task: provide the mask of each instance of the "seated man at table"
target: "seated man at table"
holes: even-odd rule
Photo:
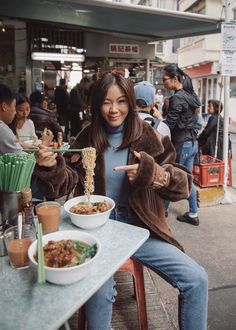
[[[15,96],[8,87],[2,84],[0,84],[0,155],[2,155],[6,153],[20,153],[22,148],[21,147],[12,131],[8,126],[13,120],[15,116],[16,112],[16,100]]]

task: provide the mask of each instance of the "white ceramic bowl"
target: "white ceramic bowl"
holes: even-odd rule
[[[77,230],[70,230],[66,231],[59,231],[48,234],[43,236],[43,246],[50,240],[58,241],[66,239],[78,240],[92,245],[97,243],[97,252],[95,256],[91,259],[80,265],[75,266],[66,268],[54,268],[45,266],[45,270],[46,280],[51,283],[63,285],[66,284],[70,284],[76,282],[89,275],[91,268],[92,264],[97,257],[100,253],[101,247],[100,243],[95,236],[88,233]],[[36,253],[37,249],[37,240],[30,245],[28,252],[28,255],[31,262],[36,266],[38,265],[34,257]]]
[[[109,210],[99,213],[85,215],[87,214],[77,214],[70,212],[70,208],[80,202],[85,202],[86,200],[86,196],[80,196],[73,198],[69,200],[64,204],[64,208],[65,210],[69,215],[71,219],[72,223],[81,228],[86,229],[91,229],[99,227],[106,223],[109,218],[110,214],[112,210],[115,206],[115,202],[111,199],[105,196],[97,195],[91,195],[91,202],[102,202],[105,200],[110,206]]]

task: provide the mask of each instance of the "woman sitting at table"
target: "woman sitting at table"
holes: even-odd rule
[[[15,117],[10,125],[10,126],[17,138],[20,144],[23,148],[31,148],[33,143],[33,141],[37,141],[38,140],[36,134],[34,124],[32,120],[28,118],[28,117],[30,113],[30,104],[29,100],[26,96],[22,94],[18,94],[17,96],[16,94],[16,113]]]
[[[105,195],[115,200],[116,206],[111,215],[113,219],[130,224],[148,228],[152,234],[133,256],[137,260],[157,273],[174,287],[179,289],[180,294],[179,305],[179,316],[180,329],[193,330],[205,330],[207,326],[207,306],[208,294],[207,275],[204,269],[183,252],[183,248],[174,237],[166,222],[164,212],[163,199],[176,201],[187,198],[190,192],[192,180],[191,174],[183,167],[175,163],[175,152],[168,136],[161,136],[147,123],[139,118],[136,110],[134,90],[132,82],[115,71],[105,73],[96,81],[91,100],[91,109],[92,121],[77,137],[71,148],[95,147],[97,154],[95,173],[95,194]],[[86,316],[89,330],[111,330],[112,309],[115,293],[113,277],[111,278],[86,302]],[[48,168],[44,175],[39,174],[45,193],[49,192],[51,186],[51,197],[59,197],[55,195],[68,193],[67,184],[71,179],[64,177],[56,177],[52,184],[47,178]],[[84,193],[83,183],[84,171],[78,155],[74,154],[70,159],[72,165],[77,171],[81,179],[76,187],[75,194],[80,195]]]

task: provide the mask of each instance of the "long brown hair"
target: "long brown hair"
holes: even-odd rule
[[[101,108],[106,97],[108,90],[112,85],[116,85],[120,87],[124,93],[129,105],[129,111],[127,116],[125,120],[124,133],[124,137],[120,149],[127,147],[131,144],[130,143],[136,140],[141,136],[142,132],[142,125],[137,112],[135,109],[136,105],[134,90],[132,81],[124,77],[121,73],[114,70],[115,71],[107,72],[103,73],[100,78],[96,81],[91,98],[91,112],[92,118],[91,123],[90,138],[90,142],[98,152],[103,152],[109,144],[106,133],[105,126],[105,121],[101,114]]]
[[[17,110],[17,109],[20,105],[24,103],[28,103],[30,106],[30,102],[28,98],[28,97],[23,94],[16,94],[16,112]],[[9,126],[12,130],[15,135],[17,135],[16,128],[17,128],[17,124],[18,120],[17,121],[16,115],[13,120]]]
[[[209,99],[208,101],[208,105],[211,104],[213,105],[214,113],[214,114],[218,114],[219,112],[221,113],[223,109],[223,105],[222,102],[218,101],[220,100],[213,99]]]

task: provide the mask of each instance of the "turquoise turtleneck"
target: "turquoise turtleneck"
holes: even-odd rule
[[[121,144],[123,139],[124,129],[124,123],[117,127],[106,126],[107,136],[110,146],[107,147],[104,153],[105,162],[106,184],[106,195],[114,200],[117,206],[128,206],[129,184],[128,178],[125,171],[115,171],[112,169],[116,166],[126,165],[128,158],[128,148],[122,149],[121,150],[117,149]]]

